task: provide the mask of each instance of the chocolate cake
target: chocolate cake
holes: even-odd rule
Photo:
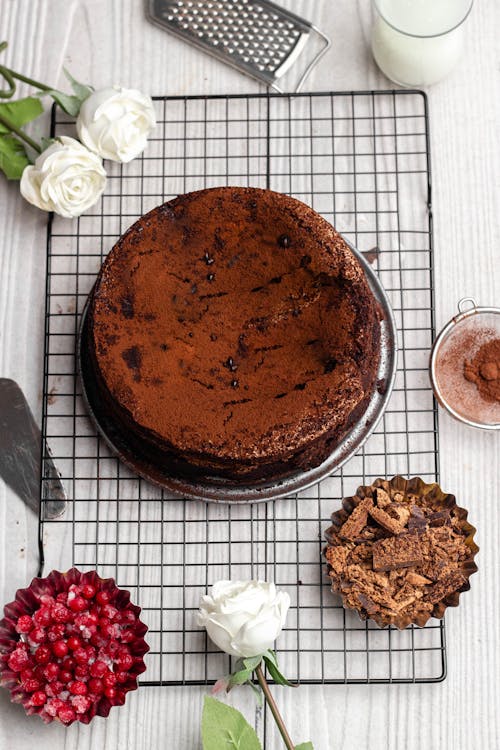
[[[312,209],[293,198],[267,190],[233,187],[208,189],[178,197],[143,216],[121,237],[104,262],[91,296],[83,338],[83,360],[103,408],[138,453],[180,475],[247,479],[272,479],[320,464],[362,415],[374,389],[379,362],[380,326],[378,307],[357,258],[334,228]]]
[[[326,532],[328,546],[325,551],[333,591],[341,594],[345,607],[357,610],[362,619],[372,618],[379,626],[394,625],[401,629],[412,623],[422,626],[431,616],[442,617],[447,606],[458,604],[459,593],[470,588],[469,576],[478,569],[473,560],[478,549],[473,540],[474,529],[467,521],[467,512],[457,506],[454,496],[443,493],[437,484],[426,485],[419,477],[407,481],[401,476],[389,481],[378,479],[372,486],[359,488],[356,496],[343,500],[343,509],[332,514],[332,525]]]

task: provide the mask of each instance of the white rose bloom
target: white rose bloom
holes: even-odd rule
[[[20,191],[25,199],[42,210],[53,211],[66,218],[78,217],[97,201],[105,188],[106,174],[100,158],[91,152],[77,140],[66,136],[62,136],[38,156],[34,165],[27,166],[23,171],[20,183]]]
[[[220,581],[214,584],[210,594],[202,597],[197,623],[205,627],[210,638],[221,650],[236,657],[250,657],[259,655],[270,649],[283,628],[290,603],[290,596],[284,592],[278,592],[274,583],[253,580],[248,582],[234,581]]]
[[[119,162],[129,162],[141,153],[146,147],[148,136],[156,124],[154,108],[151,98],[134,89],[127,89],[116,86],[93,92],[82,104],[76,125],[79,138],[90,150],[98,154],[103,158]]]

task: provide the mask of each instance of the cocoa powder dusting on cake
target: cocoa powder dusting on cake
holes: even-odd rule
[[[500,337],[483,344],[475,356],[471,359],[465,361],[464,368],[464,375],[466,379],[472,382],[476,385],[481,396],[487,401],[495,401],[500,402]]]

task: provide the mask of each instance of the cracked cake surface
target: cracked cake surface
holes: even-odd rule
[[[181,473],[218,475],[227,477],[270,478],[319,465],[362,414],[374,389],[379,361],[380,325],[378,308],[358,259],[333,227],[308,206],[288,196],[255,188],[213,188],[180,196],[145,215],[122,236],[104,263],[93,291],[86,326],[86,354],[106,409],[135,444],[137,449]]]

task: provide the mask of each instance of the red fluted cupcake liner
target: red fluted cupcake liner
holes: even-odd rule
[[[106,717],[112,706],[125,703],[126,693],[137,688],[137,678],[146,668],[143,657],[150,648],[143,639],[148,627],[139,619],[140,608],[130,602],[130,592],[117,587],[113,579],[101,579],[95,571],[83,573],[73,568],[64,574],[54,570],[45,578],[34,578],[28,588],[18,590],[14,601],[4,606],[4,617],[0,622],[0,684],[10,691],[12,701],[23,704],[27,714],[38,714],[46,724],[56,719],[67,725],[77,721],[86,724],[96,715]]]

